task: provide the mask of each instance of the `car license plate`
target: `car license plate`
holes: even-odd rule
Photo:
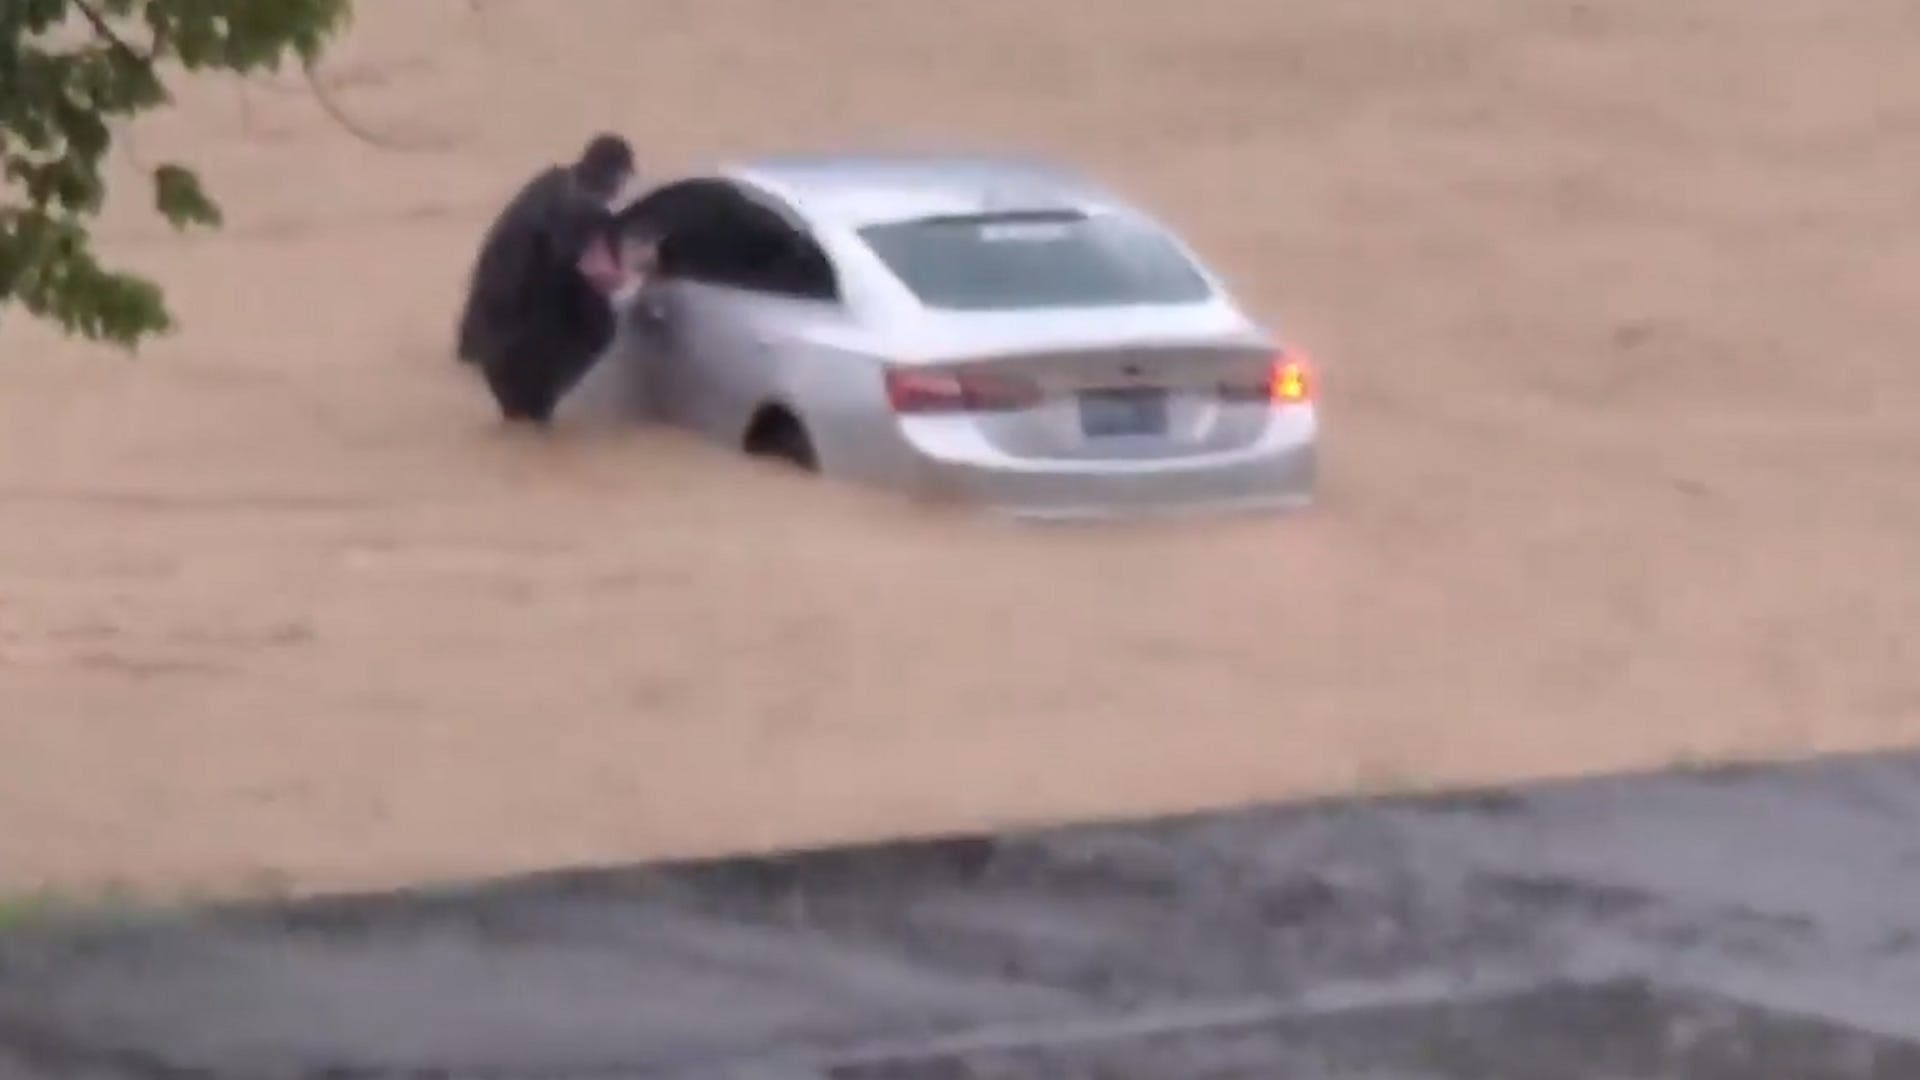
[[[1082,430],[1089,438],[1164,435],[1168,427],[1168,393],[1162,388],[1120,388],[1085,391],[1079,397]]]

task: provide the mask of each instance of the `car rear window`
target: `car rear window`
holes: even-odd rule
[[[1154,228],[1118,215],[1051,211],[937,217],[867,226],[859,234],[896,276],[928,307],[972,311],[1196,302],[1210,297],[1210,286],[1179,248]]]

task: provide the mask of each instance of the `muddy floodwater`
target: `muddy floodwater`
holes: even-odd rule
[[[166,284],[182,329],[134,359],[86,348],[0,314],[0,890],[278,893],[1224,806],[1246,800],[1565,775],[1666,761],[1896,746],[1920,737],[1920,389],[1915,170],[1920,163],[1920,22],[1901,0],[1701,0],[1365,2],[968,0],[941,8],[847,0],[709,0],[700,4],[373,2],[325,66],[339,106],[396,147],[369,146],[327,119],[296,80],[190,85],[119,150],[104,249]],[[1324,367],[1327,489],[1320,508],[1299,517],[1113,528],[1019,529],[800,480],[576,406],[552,439],[508,436],[450,349],[458,286],[489,213],[526,174],[603,126],[626,132],[656,173],[760,151],[851,148],[1033,151],[1091,169],[1169,220]],[[223,232],[174,237],[148,214],[137,171],[174,158],[198,163],[229,217]]]

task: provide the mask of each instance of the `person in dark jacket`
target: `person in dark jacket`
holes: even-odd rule
[[[636,271],[625,263],[625,251],[614,229],[613,204],[636,176],[632,148],[619,135],[599,134],[590,140],[575,163],[545,168],[522,187],[488,229],[472,272],[458,331],[458,359],[476,365],[483,374],[505,420],[547,425],[559,400],[585,375],[613,339],[617,326],[612,296],[630,285]]]

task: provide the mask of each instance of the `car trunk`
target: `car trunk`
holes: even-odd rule
[[[982,435],[1002,453],[1025,458],[1104,460],[1157,459],[1225,452],[1248,446],[1261,436],[1271,413],[1266,388],[1273,350],[1250,344],[1193,341],[1024,351],[946,362],[939,367],[969,377],[986,377],[1005,387],[1011,380],[1029,389],[1020,406],[970,413]]]

